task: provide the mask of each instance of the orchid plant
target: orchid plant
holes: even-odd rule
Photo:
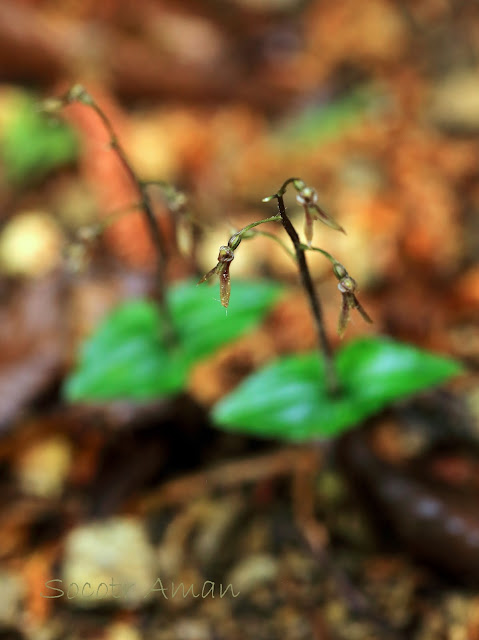
[[[350,316],[350,311],[356,308],[366,322],[371,323],[371,319],[356,297],[357,283],[349,274],[345,267],[329,253],[321,248],[312,246],[313,234],[313,220],[317,220],[331,228],[345,233],[343,227],[332,217],[319,207],[317,191],[299,178],[288,178],[276,193],[263,199],[265,203],[277,199],[279,214],[251,223],[232,235],[227,244],[220,247],[217,264],[200,280],[199,285],[215,275],[219,275],[221,304],[226,308],[229,304],[231,288],[230,266],[235,256],[235,251],[243,239],[254,235],[254,228],[268,222],[282,222],[293,244],[294,253],[288,252],[297,262],[301,273],[303,285],[309,300],[315,321],[319,345],[327,361],[328,386],[332,391],[337,390],[338,384],[332,360],[332,351],[327,338],[322,316],[321,305],[314,286],[305,256],[305,251],[315,251],[321,253],[330,261],[334,274],[338,280],[338,288],[342,296],[342,301],[338,327],[338,332],[342,338]],[[302,243],[286,211],[283,196],[291,183],[296,191],[296,201],[304,208],[305,220],[304,233],[307,243]],[[269,234],[271,238],[277,240],[276,236]]]
[[[165,276],[169,250],[156,216],[149,188],[159,187],[170,215],[182,221],[193,222],[184,195],[163,181],[144,181],[138,177],[106,114],[83,86],[76,85],[62,96],[45,101],[42,106],[46,113],[55,113],[75,102],[95,111],[110,136],[110,145],[138,193],[138,201],[123,211],[104,215],[100,223],[78,235],[78,242],[88,242],[121,215],[135,209],[142,212],[156,252],[154,300],[131,300],[113,310],[82,346],[75,368],[67,378],[64,390],[66,397],[73,402],[102,402],[116,400],[145,401],[185,391],[192,366],[259,323],[278,298],[280,287],[272,282],[238,282],[231,297],[231,267],[240,242],[259,234],[268,236],[280,243],[296,262],[302,285],[308,299],[317,334],[318,352],[285,357],[254,373],[211,409],[211,418],[219,428],[268,437],[299,441],[335,436],[397,399],[440,383],[461,370],[456,362],[380,336],[352,341],[334,353],[325,328],[321,303],[306,260],[307,252],[319,252],[330,262],[341,296],[338,332],[343,336],[352,311],[356,310],[368,324],[372,320],[357,298],[357,284],[344,265],[324,249],[313,246],[314,221],[318,221],[335,230],[345,233],[341,225],[320,206],[317,191],[299,178],[288,178],[277,192],[263,199],[264,204],[276,200],[278,213],[252,223],[235,232],[219,250],[217,263],[199,282],[219,277],[221,306],[232,310],[226,320],[219,307],[191,280],[170,287]],[[286,212],[284,196],[290,185],[295,190],[297,203],[304,209],[304,243]],[[292,251],[279,237],[256,228],[268,222],[281,222],[292,244]]]
[[[338,289],[342,295],[342,303],[338,326],[338,333],[342,337],[350,317],[350,310],[356,308],[366,322],[372,323],[371,319],[360,303],[355,295],[358,289],[356,281],[351,277],[345,267],[329,253],[320,248],[312,246],[313,234],[313,220],[317,220],[334,229],[345,233],[343,227],[339,224],[317,204],[318,200],[317,191],[298,178],[290,178],[283,185],[278,193],[283,192],[288,183],[292,183],[297,192],[296,201],[304,207],[305,219],[304,234],[308,244],[298,244],[300,251],[315,251],[321,253],[330,261],[334,274],[338,281]],[[220,285],[220,302],[226,309],[229,304],[231,289],[230,267],[235,256],[235,252],[243,238],[249,238],[254,235],[253,228],[265,223],[282,220],[282,215],[277,215],[250,224],[233,234],[226,245],[220,246],[217,265],[201,278],[199,285],[215,275],[219,275]],[[275,194],[265,198],[262,202],[267,202],[279,195]],[[273,239],[278,240],[277,236],[266,234]],[[286,249],[290,255],[294,258],[293,254]]]
[[[227,309],[230,301],[231,284],[230,269],[237,249],[242,240],[260,233],[280,242],[297,263],[303,287],[308,298],[316,329],[320,356],[319,367],[317,353],[281,358],[270,366],[253,374],[215,406],[212,413],[214,421],[223,428],[265,436],[294,440],[302,440],[335,435],[360,423],[362,419],[374,413],[395,399],[439,383],[460,370],[455,362],[382,337],[372,337],[352,342],[334,354],[324,326],[322,307],[310,273],[305,254],[309,251],[319,252],[330,262],[341,297],[338,332],[342,339],[352,310],[356,310],[368,324],[372,319],[357,298],[357,282],[337,259],[324,249],[313,246],[313,221],[319,221],[333,229],[345,233],[343,227],[319,206],[317,191],[299,178],[288,178],[276,193],[263,199],[263,203],[277,200],[278,214],[250,224],[233,234],[226,245],[220,247],[217,264],[201,279],[200,284],[215,275],[219,275],[221,304]],[[290,184],[296,190],[296,202],[304,209],[304,234],[306,242],[302,242],[286,211],[284,195]],[[256,227],[264,223],[280,221],[293,244],[293,252],[275,235],[256,231]]]

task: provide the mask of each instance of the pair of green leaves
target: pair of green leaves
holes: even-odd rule
[[[438,384],[460,372],[460,366],[452,360],[382,337],[369,337],[346,344],[336,355],[336,369],[343,392],[333,398],[327,394],[323,366],[317,353],[306,354],[282,358],[246,379],[240,386],[216,405],[212,412],[213,421],[224,429],[258,436],[297,441],[334,436],[360,423],[393,401]],[[170,290],[168,300],[178,339],[178,346],[168,351],[162,342],[161,322],[155,304],[140,300],[127,303],[112,313],[84,345],[77,369],[66,383],[66,394],[70,400],[111,400],[120,398],[141,401],[175,393],[184,388],[191,367],[226,343],[230,342],[259,322],[278,297],[279,288],[273,284],[236,282],[228,317],[209,291],[190,283],[184,283]]]
[[[324,367],[317,354],[313,353],[283,358],[251,376],[231,394],[217,404],[213,412],[214,421],[229,430],[292,441],[305,441],[335,436],[352,427],[357,426],[366,418],[373,415],[393,401],[434,386],[459,373],[461,368],[455,361],[382,337],[368,337],[346,344],[337,354],[335,361],[337,374],[342,388],[341,393],[333,397],[328,395],[325,382]]]
[[[278,297],[281,288],[271,283],[235,282],[233,299],[227,315],[210,290],[198,286],[193,282],[187,282],[171,288],[168,293],[168,303],[178,343],[168,350],[162,341],[163,329],[157,306],[153,302],[142,300],[130,301],[115,310],[86,342],[83,347],[76,370],[67,381],[65,391],[69,400],[107,400],[120,399],[145,400],[175,393],[183,389],[192,366],[213,353],[220,347],[233,341],[260,321]]]

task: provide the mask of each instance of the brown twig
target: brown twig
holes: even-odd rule
[[[67,104],[77,101],[93,109],[101,120],[110,138],[110,146],[115,152],[130,179],[140,195],[139,208],[143,213],[150,235],[152,243],[155,249],[156,261],[155,296],[159,305],[164,322],[164,336],[167,344],[171,344],[174,340],[175,335],[166,297],[166,288],[167,248],[155,214],[148,190],[148,183],[141,180],[136,173],[130,162],[126,153],[120,143],[109,118],[88,92],[80,85],[75,85],[66,95],[63,101]]]
[[[318,468],[320,451],[313,449],[309,446],[292,446],[257,457],[228,462],[201,472],[193,473],[169,481],[162,485],[159,489],[140,501],[139,509],[143,513],[165,506],[184,503],[208,493],[221,489],[225,490],[244,484],[257,482],[263,478],[293,474],[304,457],[310,458],[314,455],[316,468]]]

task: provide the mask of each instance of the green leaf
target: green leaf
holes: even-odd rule
[[[173,323],[178,337],[178,344],[171,350],[166,349],[162,339],[162,323],[156,305],[150,301],[138,300],[128,302],[111,313],[83,346],[77,367],[66,383],[64,391],[69,400],[106,400],[117,399],[144,400],[174,393],[184,388],[191,367],[201,359],[209,355],[223,345],[235,339],[259,322],[277,298],[280,290],[278,286],[270,283],[233,282],[232,299],[227,315],[209,287],[198,287],[195,282],[185,282],[169,290],[168,300]]]
[[[78,149],[77,139],[71,128],[60,120],[38,112],[37,107],[33,99],[24,97],[20,100],[16,108],[7,120],[2,136],[1,153],[4,162],[7,179],[15,185],[30,180],[43,178],[54,169],[76,160]]]
[[[219,303],[219,291],[217,281],[213,281],[213,286],[204,285],[198,286],[194,283],[185,283],[174,288],[169,296],[174,323],[177,329],[182,347],[190,359],[197,361],[212,353],[219,347],[232,341],[259,322],[276,301],[281,290],[277,284],[269,282],[253,282],[236,281],[233,278],[230,303],[227,312]]]
[[[336,369],[343,391],[336,397],[329,397],[326,391],[323,364],[316,353],[283,358],[246,379],[238,388],[219,402],[213,410],[213,419],[223,429],[285,440],[300,441],[335,436],[346,430],[355,426],[393,401],[436,385],[459,373],[462,369],[457,362],[383,337],[373,337],[351,342],[341,349],[336,358]]]
[[[106,318],[99,328],[84,344],[77,368],[66,382],[64,391],[69,400],[99,400],[125,398],[136,400],[142,400],[175,391],[182,384],[184,372],[180,362],[170,360],[161,340],[161,326],[156,308],[151,302],[138,300],[130,302],[119,308]]]

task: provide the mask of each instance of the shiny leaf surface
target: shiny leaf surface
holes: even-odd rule
[[[218,403],[213,412],[214,421],[224,429],[267,437],[297,441],[331,437],[357,425],[365,418],[372,415],[393,401],[441,383],[460,372],[461,368],[455,361],[382,337],[374,337],[351,342],[339,351],[336,358],[336,366],[343,392],[335,397],[329,397],[326,392],[323,366],[316,353],[284,358],[249,377],[233,392]]]
[[[173,393],[183,389],[190,369],[199,360],[211,354],[221,346],[235,339],[261,320],[277,298],[279,291],[278,286],[270,283],[257,283],[235,282],[232,288],[232,299],[227,315],[215,297],[218,291],[198,286],[188,281],[172,288],[169,294],[169,303],[173,322],[179,343],[170,349],[166,349],[162,336],[162,323],[156,306],[153,302],[142,300],[131,301],[112,312],[84,345],[76,369],[67,381],[65,392],[69,400],[93,400],[124,399],[143,400]]]

